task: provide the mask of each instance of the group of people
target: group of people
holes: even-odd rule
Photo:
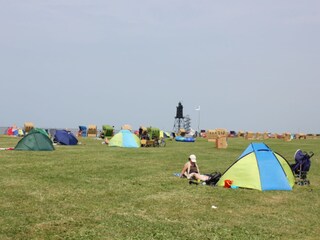
[[[191,154],[188,159],[188,162],[185,163],[180,174],[180,178],[186,178],[192,180],[197,180],[206,181],[210,179],[210,176],[205,174],[200,174],[200,172],[199,168],[197,164],[196,156],[193,154]]]

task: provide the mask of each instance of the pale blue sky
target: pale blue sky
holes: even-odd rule
[[[177,103],[182,100],[185,115],[190,115],[194,130],[198,125],[198,112],[194,109],[200,105],[200,129],[226,128],[230,130],[320,133],[320,115],[318,99],[320,88],[320,0],[247,1],[183,0],[119,0],[115,1],[97,0],[14,0],[8,1],[0,0],[0,67],[1,90],[0,105],[2,110],[0,126],[19,125],[31,121],[38,127],[76,128],[80,125],[96,124],[100,129],[102,124],[110,124],[118,128],[125,124],[131,124],[135,130],[141,125],[157,127],[172,131]]]

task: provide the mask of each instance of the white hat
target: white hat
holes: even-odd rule
[[[191,161],[192,162],[196,162],[196,156],[193,154],[189,156],[189,158]]]

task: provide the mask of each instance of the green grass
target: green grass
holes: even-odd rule
[[[310,186],[295,186],[293,191],[274,191],[262,192],[253,190],[189,185],[187,180],[174,177],[173,173],[180,171],[191,152],[197,155],[198,163],[202,172],[225,171],[251,142],[238,138],[229,139],[228,149],[216,149],[212,143],[199,139],[194,143],[185,143],[168,141],[166,148],[151,148],[129,149],[107,147],[98,140],[83,137],[79,146],[56,146],[56,150],[51,152],[0,151],[0,239],[216,239],[318,239],[320,234],[320,195],[319,148],[320,140],[312,139],[287,142],[276,139],[265,140],[266,144],[292,162],[294,153],[298,148],[315,153],[308,176],[311,182]],[[14,147],[20,138],[0,136],[0,147]],[[211,209],[212,204],[218,209]]]

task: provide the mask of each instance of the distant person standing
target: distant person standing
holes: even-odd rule
[[[139,128],[139,138],[143,138],[142,137],[143,130],[141,126]]]

